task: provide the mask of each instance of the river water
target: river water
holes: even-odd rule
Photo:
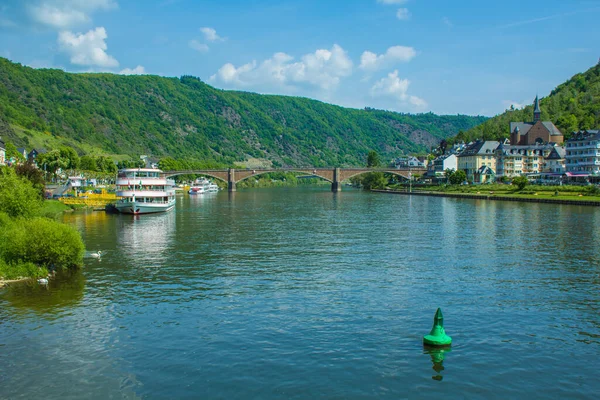
[[[194,197],[179,195],[174,212],[134,217],[93,212],[64,215],[82,233],[89,251],[104,250],[101,261],[88,257],[82,273],[56,279],[46,288],[33,284],[14,285],[0,291],[0,398],[105,399],[109,398],[298,399],[323,398],[596,398],[600,387],[600,209],[590,207],[482,201],[367,193],[351,189],[335,195],[324,188],[261,189]],[[446,332],[453,337],[453,348],[444,352],[423,349],[422,335],[429,333],[437,307],[444,311]]]

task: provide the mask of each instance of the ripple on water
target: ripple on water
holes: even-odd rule
[[[106,251],[101,261],[87,260],[82,274],[53,282],[44,291],[37,285],[14,286],[0,292],[0,359],[3,371],[0,397],[124,398],[241,398],[433,398],[448,397],[511,398],[540,397],[591,398],[599,389],[595,366],[600,350],[599,292],[600,254],[588,243],[597,243],[600,212],[592,208],[379,195],[350,191],[334,195],[325,190],[258,190],[200,199],[179,196],[176,212],[142,217],[74,213],[65,217],[81,230],[89,249]],[[428,333],[436,307],[443,307],[447,329],[454,341],[451,351],[433,352],[422,348],[422,335]],[[573,232],[585,232],[588,241],[577,240]]]

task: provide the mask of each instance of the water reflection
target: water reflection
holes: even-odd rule
[[[175,233],[175,227],[176,217],[174,212],[166,212],[166,213],[131,216],[127,215],[121,215],[115,225],[116,236],[118,244],[118,251],[124,258],[137,265],[141,263],[149,263],[156,264],[158,260],[162,260],[168,256],[168,250],[173,244]]]
[[[86,280],[84,274],[80,271],[59,273],[51,280],[48,285],[40,285],[34,280],[16,283],[9,285],[3,292],[0,299],[5,301],[18,312],[34,312],[42,316],[46,316],[55,314],[64,308],[76,306],[83,299]]]
[[[445,368],[443,364],[445,358],[445,354],[451,352],[451,347],[438,347],[424,346],[424,354],[429,354],[433,365],[432,369],[437,373],[431,377],[433,380],[442,381],[443,377],[441,373]]]

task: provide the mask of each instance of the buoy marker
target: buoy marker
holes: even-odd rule
[[[442,308],[438,308],[435,315],[434,319],[434,323],[430,333],[424,336],[423,339],[424,344],[430,346],[451,346],[452,340],[450,336],[446,335],[443,325],[443,315],[441,309]]]

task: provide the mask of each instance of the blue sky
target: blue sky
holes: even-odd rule
[[[167,76],[195,75],[215,87],[278,94],[304,96],[344,106],[362,108],[366,106],[403,112],[434,112],[440,114],[496,115],[515,103],[517,107],[532,102],[537,92],[544,97],[558,84],[596,64],[600,55],[600,1],[514,0],[497,1],[387,0],[350,0],[342,1],[292,0],[199,1],[185,0],[0,0],[0,56],[34,67],[60,68],[72,72],[108,71],[118,73],[143,73]]]

